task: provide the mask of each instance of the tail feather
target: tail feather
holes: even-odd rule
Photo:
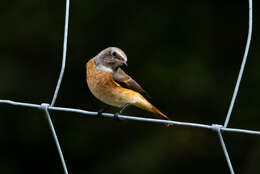
[[[170,120],[169,118],[158,109],[154,106],[152,104],[152,113],[153,113],[158,117],[161,119]],[[168,123],[164,125],[168,126],[167,127],[173,126],[173,124]]]
[[[158,109],[154,106],[152,104],[150,112],[154,113],[154,115],[161,119],[169,120],[169,118]]]
[[[158,109],[149,102],[143,97],[141,97],[141,101],[140,99],[137,103],[133,104],[138,107],[147,111],[151,112],[160,119],[169,120],[169,118]],[[167,127],[172,126],[174,125],[171,124],[166,124]]]

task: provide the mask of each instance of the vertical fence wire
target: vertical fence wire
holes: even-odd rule
[[[231,101],[226,118],[225,122],[224,123],[224,127],[225,129],[228,125],[231,115],[236,99],[239,89],[239,88],[243,74],[247,59],[251,41],[252,33],[252,29],[253,17],[252,10],[253,6],[252,4],[252,0],[250,0],[248,1],[249,7],[249,21],[248,34],[245,51],[244,54],[240,69],[239,73],[235,87]],[[230,158],[222,136],[221,130],[220,127],[217,131],[222,147],[225,157],[229,167],[230,171],[231,174],[234,174],[234,172]]]
[[[70,4],[70,0],[66,0],[66,7],[65,18],[64,35],[63,46],[63,50],[62,65],[59,77],[55,91],[52,99],[51,106],[55,106],[54,105],[56,101],[57,97],[60,87],[63,77],[65,69],[66,63],[67,46],[68,29],[69,19],[69,12]]]
[[[231,174],[234,174],[234,172],[230,158],[228,154],[228,152],[226,146],[224,142],[224,140],[222,136],[222,135],[220,128],[217,132],[219,137],[222,148],[226,159],[227,163],[229,167],[230,171]]]
[[[224,142],[224,140],[222,136],[222,132],[221,132],[223,129],[222,130],[223,126],[221,125],[213,124],[212,126],[212,130],[216,132],[217,132],[221,145],[222,148],[227,162],[229,169],[231,174],[234,174],[234,172],[230,158],[228,154],[228,152],[226,146]]]
[[[50,127],[55,143],[60,157],[63,168],[65,174],[68,174],[67,166],[66,165],[63,154],[61,149],[60,144],[58,140],[58,137],[57,137],[55,129],[53,124],[48,110],[49,104],[47,104],[43,103],[41,106],[45,113],[46,117],[48,121],[48,123]]]
[[[66,64],[67,46],[68,31],[69,17],[70,0],[66,0],[65,20],[64,29],[63,49],[62,65],[59,77],[54,94],[52,99],[51,106],[54,106],[55,103],[57,98],[58,93],[60,88],[64,73]],[[48,106],[45,104],[43,104],[47,119],[48,119],[48,122],[51,129],[52,134],[54,138],[55,143],[60,157],[63,168],[65,174],[68,174],[67,166],[66,165],[62,151],[54,127],[48,111]]]
[[[244,70],[247,59],[250,46],[252,34],[252,30],[253,16],[252,12],[253,8],[252,0],[249,0],[249,23],[248,34],[246,46],[242,62],[241,66],[237,80],[236,84],[231,101],[226,118],[224,125],[224,127],[227,127],[229,122],[234,105],[238,92],[240,84]]]

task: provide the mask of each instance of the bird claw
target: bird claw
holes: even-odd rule
[[[119,117],[117,116],[121,113],[118,112],[114,114],[113,120],[118,121],[120,121]]]
[[[99,112],[98,110],[97,119],[102,120],[104,119],[104,117],[102,113],[104,112],[101,110]]]

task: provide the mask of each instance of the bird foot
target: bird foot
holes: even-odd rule
[[[113,120],[118,121],[120,121],[119,117],[117,116],[121,113],[118,112],[114,114]]]
[[[110,106],[107,106],[103,108],[98,110],[97,118],[100,120],[102,120],[106,117],[103,116],[103,112],[104,112],[110,108]]]
[[[103,113],[103,109],[102,109],[98,111],[97,118],[99,120],[103,120],[104,118],[105,117],[101,114]]]

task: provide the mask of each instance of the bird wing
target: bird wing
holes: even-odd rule
[[[125,88],[133,90],[140,93],[144,96],[150,98],[150,97],[146,91],[134,80],[128,75],[120,68],[118,68],[113,74],[112,76],[114,81],[118,83],[121,86]]]

